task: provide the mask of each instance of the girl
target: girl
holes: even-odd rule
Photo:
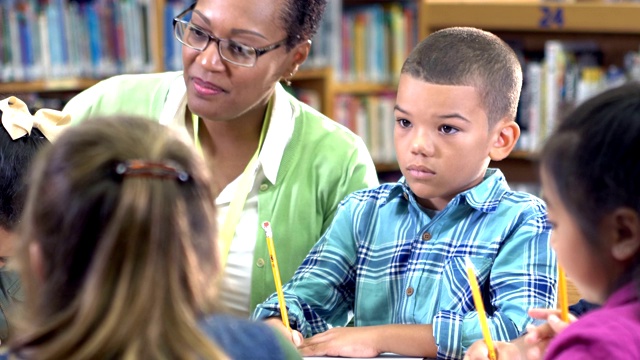
[[[25,285],[27,318],[22,329],[10,344],[8,353],[20,359],[209,359],[227,358],[300,359],[297,351],[265,326],[220,315],[208,316],[214,309],[215,281],[219,268],[216,242],[215,197],[210,185],[211,179],[199,157],[167,127],[140,118],[109,118],[89,121],[69,129],[48,149],[37,158],[28,184],[29,192],[20,228],[16,259]]]
[[[551,342],[545,355],[545,359],[640,359],[640,306],[638,284],[640,277],[640,188],[637,183],[640,176],[640,84],[633,83],[606,92],[590,100],[578,108],[563,122],[547,142],[541,156],[541,177],[543,192],[547,202],[549,223],[553,226],[551,243],[557,254],[559,262],[586,300],[604,305],[601,309],[590,312],[568,327]]]
[[[548,321],[538,327],[530,327],[527,334],[511,343],[496,342],[496,350],[500,359],[626,359],[640,359],[640,309],[638,282],[640,271],[640,188],[636,185],[640,174],[640,83],[631,83],[621,87],[607,91],[587,101],[572,112],[549,138],[541,154],[541,178],[544,196],[547,202],[548,218],[552,226],[551,243],[567,275],[578,288],[585,301],[604,305],[599,309],[590,311],[578,320],[570,315],[570,325],[559,320],[559,311],[550,309],[533,309],[528,312],[530,316]],[[485,341],[477,341],[466,353],[465,360],[488,359]]]

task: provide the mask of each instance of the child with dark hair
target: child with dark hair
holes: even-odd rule
[[[465,349],[482,336],[465,269],[465,260],[469,259],[476,269],[487,310],[491,335],[498,340],[509,340],[517,337],[532,320],[526,313],[530,307],[551,307],[556,301],[556,259],[548,243],[549,231],[544,203],[530,194],[512,191],[500,170],[487,168],[491,160],[501,160],[509,155],[520,133],[514,119],[522,81],[522,72],[517,57],[507,44],[491,33],[472,28],[449,28],[431,34],[414,49],[402,68],[396,101],[394,138],[398,162],[403,175],[399,182],[353,193],[343,201],[331,225],[284,288],[287,308],[293,329],[300,332],[288,333],[304,355],[368,357],[387,352],[419,357],[461,358]],[[286,329],[278,318],[281,310],[275,294],[257,308],[254,317],[267,320],[287,334]],[[355,319],[355,327],[344,327],[352,314]],[[307,338],[302,343],[300,333]]]
[[[558,260],[586,300],[603,304],[602,308],[592,311],[567,328],[550,342],[544,359],[640,359],[640,206],[640,188],[637,183],[640,176],[640,84],[632,83],[603,93],[574,110],[552,135],[543,149],[541,157],[541,179],[549,214],[549,221],[553,228],[551,243],[558,256]]]
[[[63,126],[69,122],[69,117],[55,110],[43,109],[32,116],[25,103],[15,97],[10,97],[0,101],[0,117],[2,124],[0,131],[0,340],[5,341],[9,336],[8,312],[15,300],[22,301],[22,293],[19,278],[16,272],[6,266],[7,259],[13,254],[13,241],[15,229],[22,213],[26,188],[23,177],[37,152],[44,146],[49,143],[50,138],[54,138]]]
[[[549,138],[542,151],[540,169],[543,193],[548,206],[548,219],[553,228],[550,241],[567,275],[576,286],[586,301],[603,305],[578,318],[570,317],[570,324],[560,321],[557,311],[535,311],[541,315],[546,315],[548,323],[536,328],[531,328],[518,345],[497,343],[498,357],[520,359],[640,359],[640,234],[640,188],[637,184],[640,173],[640,83],[631,83],[607,91],[585,102],[566,117]],[[469,359],[486,359],[483,347],[474,345],[473,354],[469,354]]]

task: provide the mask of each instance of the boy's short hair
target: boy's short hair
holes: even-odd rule
[[[516,55],[506,43],[494,34],[479,29],[467,27],[453,27],[440,30],[431,34],[417,45],[412,51],[402,67],[401,73],[406,74],[429,83],[441,85],[472,86],[476,88],[480,95],[491,127],[505,117],[515,119],[516,112],[522,85],[522,68]]]

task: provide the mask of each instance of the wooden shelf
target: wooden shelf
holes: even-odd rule
[[[506,2],[490,1],[484,2],[436,1],[424,0],[421,5],[420,28],[422,38],[427,36],[429,32],[441,28],[456,26],[472,26],[487,30],[520,31],[602,33],[640,33],[640,3],[606,3],[602,2],[572,3],[541,2],[537,1],[525,2]]]
[[[70,78],[68,79],[39,80],[28,82],[20,82],[0,83],[0,93],[11,94],[39,92],[37,93],[48,92],[81,91],[95,84],[101,80],[98,79]]]
[[[345,93],[357,95],[364,94],[369,94],[387,92],[391,92],[395,93],[397,90],[397,84],[372,83],[354,82],[352,83],[337,83],[335,86],[334,92],[338,94],[341,93]]]
[[[297,72],[294,76],[292,80],[293,82],[300,81],[319,80],[323,80],[328,78],[332,76],[332,68],[309,68],[307,69],[302,69]]]

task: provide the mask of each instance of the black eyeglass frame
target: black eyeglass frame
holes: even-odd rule
[[[288,38],[286,38],[270,45],[264,47],[258,48],[246,45],[229,39],[219,38],[214,36],[198,26],[181,18],[195,9],[196,3],[192,4],[173,19],[174,34],[177,40],[182,44],[197,51],[203,52],[209,46],[212,41],[215,42],[218,48],[218,53],[223,60],[235,65],[245,67],[254,67],[259,57],[267,53],[280,47],[285,44]],[[244,47],[252,49],[255,54],[255,61],[250,65],[238,63],[231,60],[222,55],[219,44],[222,40],[229,42],[233,42]],[[178,37],[175,29],[179,22],[180,23],[196,28],[209,38],[205,46],[201,49],[192,46],[187,44]]]

